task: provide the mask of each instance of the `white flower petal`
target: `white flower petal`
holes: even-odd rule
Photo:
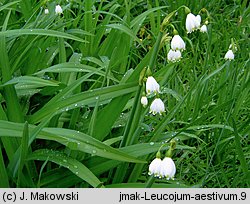
[[[147,78],[146,85],[146,90],[147,94],[155,93],[159,93],[160,91],[160,86],[154,78],[155,77],[150,76]]]
[[[56,5],[55,12],[57,14],[62,14],[63,12],[63,11],[60,5]]]
[[[45,14],[49,14],[49,10],[47,9],[45,9],[44,12]]]
[[[201,16],[199,15],[195,16],[194,14],[190,13],[189,13],[186,18],[186,29],[188,33],[194,32],[193,31],[198,29],[200,26],[201,20]]]
[[[161,176],[166,178],[168,179],[172,179],[174,176],[176,172],[176,169],[175,164],[171,158],[167,157],[166,157],[162,160],[161,167]]]
[[[233,60],[234,58],[234,54],[232,50],[228,50],[227,53],[226,53],[224,58],[227,60]]]
[[[149,173],[147,174],[151,175],[154,174],[154,176],[159,176],[160,172],[161,165],[162,161],[160,158],[156,158],[150,163],[149,168]]]
[[[200,30],[202,33],[206,33],[207,31],[207,27],[208,26],[204,25],[200,28]]]
[[[174,35],[174,36],[171,41],[171,49],[175,51],[176,50],[185,50],[185,43],[182,38],[178,35]]]
[[[160,98],[155,98],[150,107],[150,113],[152,113],[154,115],[158,113],[161,115],[164,111],[165,113],[165,106],[164,104]]]
[[[201,16],[199,15],[197,15],[196,18],[196,28],[200,27],[201,20]]]
[[[176,50],[176,51],[171,50],[168,52],[167,59],[170,61],[175,62],[180,60],[181,58],[181,54],[180,50]]]
[[[141,103],[144,107],[147,106],[148,102],[148,100],[146,96],[142,96],[141,99]]]

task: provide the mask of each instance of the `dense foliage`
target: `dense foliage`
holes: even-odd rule
[[[171,1],[161,0],[89,0],[25,1],[0,0],[0,183],[0,187],[148,187],[250,187],[250,150],[249,141],[250,125],[249,18],[249,8],[246,1],[234,0]],[[176,168],[175,180],[154,178],[148,175],[149,165],[160,148],[162,156],[168,151],[171,140],[174,144],[172,155]],[[150,113],[150,105],[155,98],[152,94],[148,96],[148,105],[142,106],[141,98],[145,93],[145,81],[149,74],[153,76],[160,85],[160,97],[165,106],[165,111],[162,115]],[[202,25],[207,23],[207,32],[195,31],[187,34],[185,25],[188,8],[195,15],[200,14]],[[181,36],[186,46],[182,53],[182,58],[172,62],[167,59],[175,31]],[[231,44],[235,56],[233,60],[223,59]],[[55,12],[56,5],[61,5],[62,13]]]

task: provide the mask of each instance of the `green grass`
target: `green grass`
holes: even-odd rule
[[[126,187],[154,187],[158,188],[179,187],[219,187],[223,188],[250,187],[250,148],[249,144],[250,118],[249,23],[249,6],[246,0],[226,1],[167,1],[163,0],[149,1],[136,0],[84,1],[30,1],[0,1],[0,187],[105,187],[109,188]],[[159,148],[174,138],[177,144],[172,156],[177,168],[175,180],[153,179],[148,175],[148,167]],[[139,85],[139,79],[143,79],[147,66],[151,69],[153,75],[161,86],[161,96],[166,108],[166,113],[161,116],[149,114],[149,106],[145,108],[139,103],[145,87]],[[201,13],[202,24],[208,19],[208,33],[195,32],[187,34],[185,28],[185,17],[184,4],[195,14]],[[180,62],[172,63],[167,61],[167,54],[170,48],[170,40],[173,34],[173,25],[187,45]],[[223,58],[233,40],[238,49],[233,60],[228,62]],[[56,3],[63,7],[63,15],[56,15],[54,10]],[[170,17],[169,22],[172,26],[162,27],[162,22],[166,16]],[[167,144],[161,149],[163,154],[168,148]],[[49,15],[44,14],[45,7],[49,9]],[[200,12],[202,7],[210,13]],[[150,97],[149,104],[154,99]]]

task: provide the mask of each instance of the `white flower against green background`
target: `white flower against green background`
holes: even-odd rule
[[[155,77],[150,76],[147,78],[146,85],[146,93],[149,94],[153,93],[155,94],[160,92],[160,86],[154,78]]]
[[[60,5],[56,5],[55,9],[55,13],[58,14],[62,14],[63,12],[63,11]]]
[[[167,59],[170,61],[175,62],[180,60],[181,58],[181,54],[180,50],[173,51],[171,48],[169,52],[168,51]]]
[[[204,25],[200,28],[200,30],[202,33],[206,33],[207,31],[207,27],[208,26]]]
[[[49,14],[49,10],[47,9],[45,9],[44,12],[45,14]]]
[[[150,113],[153,113],[151,114],[156,115],[158,113],[161,115],[164,111],[165,113],[165,106],[163,102],[160,98],[155,98],[150,107]]]
[[[234,58],[234,54],[232,50],[228,50],[227,53],[226,53],[224,58],[227,60],[233,60]]]
[[[141,103],[145,108],[147,106],[148,102],[148,100],[146,96],[142,96],[141,99]]]
[[[161,167],[160,176],[163,178],[165,178],[169,180],[169,179],[173,179],[176,172],[176,167],[174,162],[170,157],[166,157],[162,160]]]
[[[154,175],[156,177],[160,175],[161,167],[162,160],[160,158],[156,158],[150,163],[149,168],[149,173],[147,174],[152,175]]]
[[[154,175],[154,177],[162,178],[166,178],[167,180],[172,179],[173,179],[176,172],[176,167],[174,161],[169,157],[165,157],[162,161],[160,158],[156,158],[151,162],[149,166],[149,170],[148,174],[150,175]]]
[[[171,41],[171,49],[175,51],[178,50],[185,50],[185,43],[182,38],[178,35],[174,35],[174,36]]]
[[[201,19],[200,15],[195,16],[194,14],[190,13],[189,13],[186,18],[186,29],[188,33],[194,32],[193,31],[198,29],[200,27]]]

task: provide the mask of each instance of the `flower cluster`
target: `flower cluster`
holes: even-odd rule
[[[207,27],[208,21],[205,21],[205,24],[201,26],[201,16],[199,15],[195,16],[194,14],[190,13],[189,13],[186,18],[186,27],[187,33],[190,33],[197,30],[200,30],[200,32],[205,33],[207,32]]]
[[[168,61],[175,62],[180,61],[181,57],[181,52],[186,49],[185,48],[186,46],[184,41],[180,36],[176,30],[174,28],[174,35],[172,39],[170,44],[171,48],[168,53],[167,56]],[[206,21],[204,25],[201,26],[201,16],[199,15],[195,16],[194,14],[190,13],[188,13],[186,19],[186,27],[187,33],[190,33],[196,30],[200,30],[200,32],[205,33],[207,33],[207,27],[208,21]]]
[[[61,15],[63,12],[62,7],[60,5],[56,5],[55,10],[55,12],[57,15]],[[47,8],[46,7],[44,11],[45,15],[49,14],[49,9]]]
[[[150,175],[154,175],[155,177],[162,178],[166,178],[167,180],[172,179],[173,179],[176,172],[176,167],[174,161],[169,157],[165,157],[162,161],[161,159],[156,157],[150,164],[149,166],[149,170],[148,174]]]
[[[147,95],[153,94],[157,96],[153,101],[150,106],[150,113],[153,113],[151,114],[156,115],[157,113],[161,115],[164,111],[165,113],[165,106],[162,100],[158,97],[158,95],[160,92],[160,86],[154,78],[153,76],[149,76],[146,81],[146,91]],[[148,100],[146,96],[142,96],[141,100],[141,104],[145,107],[148,105]]]
[[[194,14],[190,13],[189,13],[186,18],[186,27],[187,33],[190,33],[200,28],[201,18],[201,16],[199,15],[195,16]]]
[[[185,43],[181,37],[177,34],[175,35],[174,36],[171,41],[171,48],[167,55],[168,60],[174,62],[179,61],[181,58],[181,51],[185,50],[186,45],[185,44]]]

